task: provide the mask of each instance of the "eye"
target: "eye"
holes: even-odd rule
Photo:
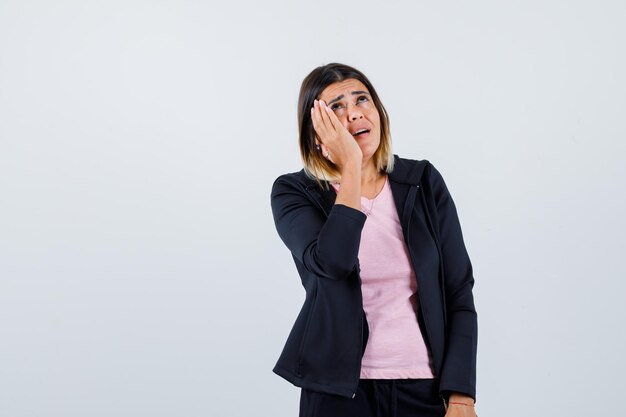
[[[334,103],[331,107],[332,110],[334,110],[338,109],[342,107],[343,106],[337,103]]]
[[[357,98],[357,102],[365,102],[370,100],[366,97],[368,96],[362,95]],[[363,100],[360,99],[365,99]]]

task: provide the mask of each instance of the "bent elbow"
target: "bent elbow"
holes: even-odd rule
[[[320,252],[318,245],[314,242],[307,250],[303,259],[305,268],[311,272],[323,278],[335,280],[341,280],[346,279],[358,268],[356,260],[352,260],[345,257],[337,256],[333,256],[333,254]]]

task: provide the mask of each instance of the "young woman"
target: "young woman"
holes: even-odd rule
[[[392,153],[388,116],[372,84],[359,70],[345,65],[334,63],[315,68],[302,82],[298,104],[299,142],[304,168],[299,171],[280,175],[272,184],[271,205],[277,232],[291,253],[306,293],[306,298],[273,371],[301,389],[300,417],[365,417],[369,416],[474,417],[477,338],[477,316],[472,293],[474,278],[454,202],[439,171],[427,160],[402,158]]]

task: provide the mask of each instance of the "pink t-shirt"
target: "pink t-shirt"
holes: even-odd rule
[[[416,277],[408,254],[390,185],[387,177],[381,192],[372,200],[361,196],[362,210],[368,215],[362,231],[358,257],[361,268],[363,306],[369,325],[369,336],[362,362],[360,378],[371,379],[434,378],[430,356],[419,328],[417,317],[419,313]],[[340,187],[338,183],[331,183],[337,192]]]

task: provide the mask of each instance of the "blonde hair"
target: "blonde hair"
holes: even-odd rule
[[[314,102],[328,85],[348,79],[355,79],[363,83],[367,88],[377,109],[380,116],[381,136],[379,146],[372,157],[378,172],[384,171],[388,173],[392,172],[394,164],[394,158],[391,141],[389,117],[373,86],[364,74],[352,67],[337,63],[331,63],[316,68],[306,76],[301,85],[298,102],[298,113],[299,145],[305,173],[309,177],[316,180],[320,188],[324,188],[321,181],[334,181],[340,179],[340,172],[337,166],[322,155],[321,146],[318,150],[315,146],[316,134],[312,123],[310,110],[313,106]]]

